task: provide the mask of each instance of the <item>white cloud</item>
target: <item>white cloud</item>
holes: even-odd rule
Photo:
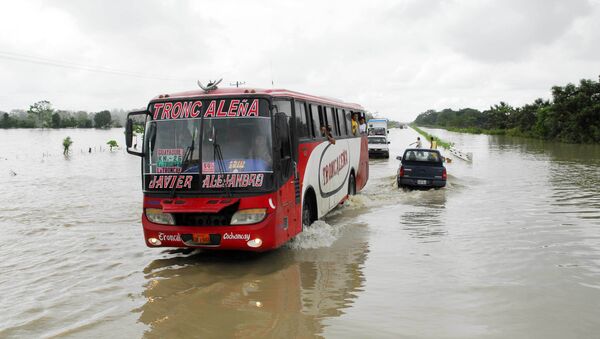
[[[375,1],[359,4],[342,1],[263,1],[259,3],[242,1],[125,1],[121,2],[56,0],[48,2],[30,0],[3,4],[0,13],[0,30],[11,33],[0,36],[0,110],[23,108],[38,100],[48,99],[58,108],[96,111],[115,107],[132,108],[144,106],[155,94],[195,89],[195,81],[224,77],[225,84],[239,80],[256,87],[282,87],[360,103],[368,109],[401,120],[411,120],[419,113],[428,109],[471,107],[483,109],[502,100],[519,106],[541,96],[548,98],[551,86],[596,77],[599,69],[600,7],[598,1],[540,1],[455,1],[433,0]],[[7,53],[41,57],[52,63],[59,62],[63,67],[7,59]],[[107,69],[128,73],[117,75],[101,71]],[[82,70],[90,67],[97,71]]]

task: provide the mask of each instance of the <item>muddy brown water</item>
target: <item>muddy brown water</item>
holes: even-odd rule
[[[155,249],[145,247],[140,223],[141,203],[140,158],[105,150],[108,139],[122,140],[122,129],[105,130],[0,130],[0,233],[0,337],[222,338],[226,337],[451,338],[593,338],[600,334],[600,146],[559,144],[527,139],[461,134],[431,129],[435,134],[474,154],[473,164],[456,159],[448,165],[449,187],[436,191],[401,192],[394,185],[398,161],[393,158],[418,136],[413,130],[391,130],[391,159],[372,159],[367,189],[283,248],[264,255]],[[61,140],[68,135],[75,141],[70,159],[62,157]]]

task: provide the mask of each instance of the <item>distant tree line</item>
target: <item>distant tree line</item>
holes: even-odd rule
[[[600,83],[592,80],[581,79],[579,85],[569,84],[563,87],[559,86],[552,87],[552,101],[537,99],[532,104],[527,104],[522,107],[513,107],[504,102],[495,105],[484,111],[468,108],[458,110],[446,109],[439,111],[429,110],[419,115],[414,122],[418,126],[437,127],[463,132],[516,135],[575,143],[600,143]]]
[[[124,110],[113,110],[113,112],[106,110],[94,113],[83,111],[74,111],[58,110],[54,109],[49,101],[43,100],[30,105],[29,110],[14,109],[10,113],[4,112],[0,112],[0,128],[98,128],[121,127],[126,113]]]

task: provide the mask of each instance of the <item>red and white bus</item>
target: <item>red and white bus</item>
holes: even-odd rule
[[[366,185],[369,175],[367,137],[353,132],[351,116],[364,117],[364,109],[358,105],[281,89],[268,90],[232,88],[194,91],[156,96],[144,111],[129,113],[126,129],[127,152],[142,157],[143,211],[142,222],[146,244],[150,247],[191,247],[234,250],[267,251],[281,246]],[[145,123],[142,151],[131,148],[135,123]],[[333,141],[321,135],[320,126],[330,126]]]

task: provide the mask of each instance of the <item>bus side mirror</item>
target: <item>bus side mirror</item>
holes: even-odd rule
[[[132,147],[133,131],[133,121],[129,119],[127,119],[126,126],[125,134],[126,136],[126,146],[128,149]]]
[[[138,133],[140,129],[136,131],[136,126],[140,126],[139,119],[135,119],[136,116],[142,116],[145,118],[151,114],[147,111],[138,111],[136,112],[131,112],[127,115],[127,119],[125,129],[125,137],[126,149],[128,153],[134,155],[143,157],[144,153],[137,151],[137,143],[133,144],[133,139],[137,131]],[[137,120],[138,121],[137,125],[133,120]],[[135,146],[132,151],[132,145]]]

